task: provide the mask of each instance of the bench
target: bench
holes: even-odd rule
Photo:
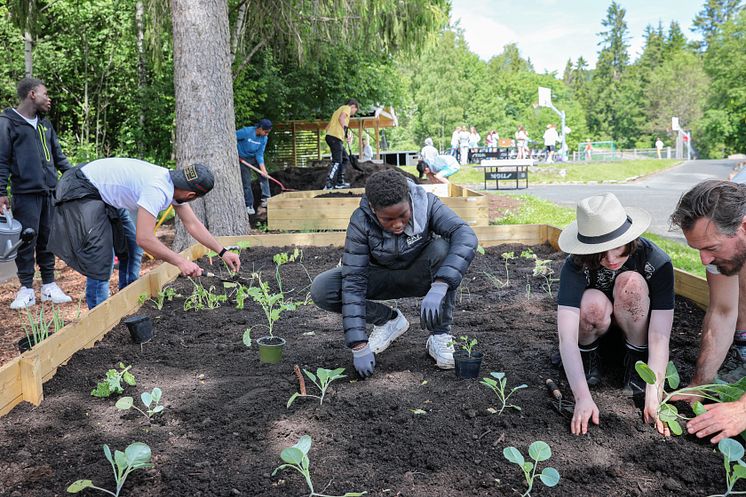
[[[487,182],[494,180],[496,183],[496,189],[519,189],[528,188],[528,168],[536,162],[532,159],[486,159],[481,161],[479,165],[473,166],[484,170],[484,188],[487,189]],[[504,188],[500,188],[500,181],[515,181],[515,186]],[[519,182],[526,182],[522,187]]]

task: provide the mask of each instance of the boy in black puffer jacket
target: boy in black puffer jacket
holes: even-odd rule
[[[346,343],[352,350],[355,368],[362,378],[372,375],[375,364],[374,353],[381,353],[409,328],[409,323],[400,311],[374,301],[423,296],[420,320],[422,326],[432,332],[426,343],[427,351],[441,369],[454,368],[451,329],[456,291],[474,256],[479,241],[471,227],[435,196],[407,179],[395,170],[386,170],[374,174],[368,179],[360,206],[352,215],[347,231],[342,266],[327,271],[315,277],[311,290],[312,299],[320,308],[342,314]],[[369,338],[366,332],[366,322],[375,325]]]

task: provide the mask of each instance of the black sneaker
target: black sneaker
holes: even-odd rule
[[[639,351],[628,349],[624,359],[625,372],[624,381],[623,394],[628,397],[644,396],[646,387],[647,385],[637,372],[635,368],[636,361],[642,361],[647,363],[648,357],[647,351]]]
[[[585,373],[588,386],[595,386],[601,383],[601,358],[598,348],[590,351],[581,351],[581,356]]]

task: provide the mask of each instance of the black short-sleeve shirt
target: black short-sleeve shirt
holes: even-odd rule
[[[651,310],[672,310],[674,306],[674,274],[673,267],[670,257],[652,242],[644,238],[639,238],[640,243],[635,253],[631,255],[621,268],[615,271],[603,267],[593,270],[578,266],[573,260],[573,255],[568,256],[561,271],[558,298],[559,305],[579,308],[583,293],[586,289],[597,289],[605,293],[609,299],[613,302],[613,290],[616,277],[623,272],[630,271],[635,271],[642,275],[648,284],[649,290]]]

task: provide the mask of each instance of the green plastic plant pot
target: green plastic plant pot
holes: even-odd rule
[[[258,339],[257,342],[259,350],[260,363],[273,364],[279,363],[282,360],[284,347],[286,343],[284,339],[277,337],[270,337],[266,336]]]
[[[479,373],[483,356],[483,353],[479,352],[472,352],[471,357],[469,357],[465,351],[459,350],[454,352],[455,373],[457,377],[467,379],[476,379],[479,375]]]

